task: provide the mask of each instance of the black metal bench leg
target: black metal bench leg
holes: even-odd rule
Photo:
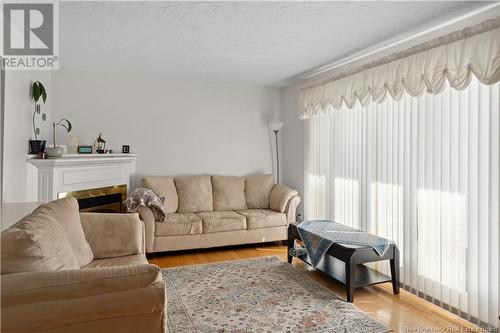
[[[352,258],[348,260],[347,260],[345,264],[346,276],[346,291],[347,297],[346,297],[348,302],[353,302],[354,296],[355,285],[356,275],[356,263]]]
[[[390,261],[391,277],[393,289],[393,293],[396,295],[399,294],[399,288],[400,290],[399,283],[399,252],[398,248],[394,245],[393,250],[394,252],[393,257]]]

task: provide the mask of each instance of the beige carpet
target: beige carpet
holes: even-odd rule
[[[185,332],[297,332],[388,332],[388,328],[376,321],[353,305],[342,300],[338,296],[277,257],[265,257],[254,259],[162,269],[167,286],[168,312],[168,327],[170,333]]]

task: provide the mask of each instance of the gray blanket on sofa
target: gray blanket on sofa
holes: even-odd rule
[[[163,206],[164,200],[165,198],[159,195],[150,189],[141,187],[139,187],[132,191],[128,197],[123,203],[127,209],[128,212],[136,212],[141,207],[149,207],[153,212],[156,221],[161,223],[165,221],[165,212]]]

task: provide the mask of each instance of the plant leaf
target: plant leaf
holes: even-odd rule
[[[64,120],[66,123],[67,124],[61,123],[61,127],[62,125],[66,130],[68,134],[72,129],[72,125],[71,122],[70,122],[66,119],[61,119]]]
[[[38,81],[35,81],[32,86],[32,96],[34,101],[37,103],[41,95],[41,91],[39,85],[38,86]]]
[[[41,93],[44,104],[45,103],[47,98],[47,93],[45,88],[40,82]]]

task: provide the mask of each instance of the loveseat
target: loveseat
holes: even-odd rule
[[[77,201],[70,197],[45,204],[3,232],[1,236],[1,318],[2,332],[164,332],[166,324],[165,285],[158,267],[148,263],[144,253],[144,227],[137,214],[80,213]]]
[[[269,174],[245,177],[223,176],[184,176],[180,177],[150,176],[142,178],[142,186],[150,189],[164,197],[163,207],[166,214],[165,222],[156,222],[154,213],[150,207],[140,207],[139,214],[145,226],[146,253],[150,253],[243,244],[287,240],[287,225],[295,219],[296,209],[301,200],[297,191],[280,184],[275,184],[273,176]]]

